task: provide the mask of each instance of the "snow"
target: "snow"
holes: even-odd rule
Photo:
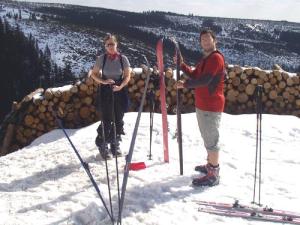
[[[221,224],[241,225],[272,224],[267,222],[259,222],[213,215],[198,212],[196,200],[220,201],[232,203],[237,198],[243,203],[249,204],[252,199],[253,189],[256,134],[256,115],[235,115],[223,114],[221,125],[221,153],[220,157],[221,175],[220,185],[208,188],[195,188],[191,186],[191,178],[198,174],[194,170],[194,166],[205,162],[206,152],[198,130],[195,113],[182,115],[183,126],[184,176],[179,175],[178,149],[175,136],[176,128],[176,116],[168,116],[169,124],[169,135],[170,163],[163,163],[163,156],[161,118],[160,114],[154,114],[153,142],[152,147],[153,160],[148,160],[149,148],[149,113],[143,113],[141,119],[132,162],[145,162],[147,168],[139,171],[130,171],[127,188],[122,221],[124,225],[184,224],[195,225],[200,223],[216,225]],[[35,140],[31,145],[16,152],[0,158],[0,225],[31,224],[91,224],[95,225],[111,224],[102,204],[74,152],[61,130],[54,130]],[[299,211],[300,192],[299,194],[300,182],[296,175],[300,169],[300,119],[293,116],[262,115],[262,189],[261,202],[274,208]],[[100,158],[94,142],[99,122],[77,130],[66,130],[83,158],[87,163],[108,205],[107,183],[105,173],[105,163]],[[126,113],[125,118],[125,127],[126,133],[121,144],[124,155],[128,151],[137,113]],[[114,215],[117,215],[117,196],[115,164],[113,159],[108,162],[111,180]],[[119,160],[120,178],[121,183],[125,160],[123,156]]]
[[[143,70],[142,68],[133,68],[133,72],[138,75],[138,74],[142,74]]]
[[[60,91],[61,92],[67,92],[71,90],[73,86],[74,85],[64,85],[64,86],[53,88],[51,88],[51,91],[54,92]]]

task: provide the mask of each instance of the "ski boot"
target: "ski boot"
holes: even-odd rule
[[[214,186],[219,184],[220,177],[219,174],[219,170],[220,170],[219,166],[215,167],[212,167],[214,166],[208,164],[207,169],[207,173],[205,176],[201,176],[193,179],[192,184],[195,186]]]
[[[122,153],[120,149],[120,138],[122,138],[118,135],[116,139],[116,140],[115,144],[113,141],[110,145],[111,149],[111,154],[112,152],[113,156],[117,156],[117,157],[122,155]]]
[[[208,163],[204,165],[199,165],[195,167],[195,171],[196,171],[206,174],[208,173],[208,168],[209,164]]]

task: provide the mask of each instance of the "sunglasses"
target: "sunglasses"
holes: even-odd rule
[[[115,46],[115,43],[109,43],[104,46],[108,47]]]

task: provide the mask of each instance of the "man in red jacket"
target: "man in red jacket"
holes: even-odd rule
[[[198,186],[213,186],[219,184],[220,175],[219,174],[219,149],[220,151],[219,142],[219,127],[222,113],[225,105],[224,88],[225,64],[223,55],[216,49],[216,36],[212,30],[203,30],[200,34],[200,44],[203,50],[204,55],[194,69],[184,63],[181,57],[181,69],[191,77],[186,81],[181,81],[177,82],[177,88],[195,88],[195,101],[196,113],[200,132],[204,142],[205,147],[207,151],[207,164],[196,166],[195,170],[205,174],[193,179],[193,185]]]

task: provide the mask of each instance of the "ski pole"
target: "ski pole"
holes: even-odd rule
[[[63,126],[61,121],[57,116],[54,110],[53,110],[55,118],[57,122],[57,123],[65,135],[69,142],[71,146],[79,160],[85,171],[90,179],[90,180],[94,187],[106,211],[110,218],[112,223],[114,224],[114,219],[110,213],[104,200],[101,194],[100,190],[91,173],[89,168],[88,163],[84,162],[78,151],[72,142]]]
[[[177,137],[179,152],[180,174],[181,175],[183,175],[183,157],[182,138],[182,130],[181,111],[181,90],[177,89],[176,92],[176,99],[177,103],[176,107],[177,121]],[[172,38],[171,41],[174,43],[176,52],[176,78],[178,82],[180,79],[180,58],[182,57],[179,46],[178,42],[174,39],[176,38]]]
[[[109,174],[108,169],[107,157],[105,157],[105,162],[106,174],[108,189],[109,199],[111,214],[114,219],[112,204],[111,191],[111,190]],[[101,119],[102,136],[103,148],[106,148],[107,143],[106,142],[105,132],[105,128],[103,116],[104,112],[102,105],[101,106],[101,110],[102,114]],[[102,104],[102,102],[100,99],[100,103]],[[97,88],[101,88],[100,86]],[[102,91],[100,90],[99,90],[100,92]],[[101,95],[100,95],[101,97],[103,96]],[[114,225],[114,222],[113,223]]]
[[[151,103],[150,112],[150,147],[149,154],[148,156],[150,161],[152,158],[152,151],[151,153],[152,147],[152,139],[153,129],[153,125],[154,109],[155,108],[154,95],[153,90],[150,90],[149,95],[150,105]]]
[[[255,167],[254,184],[253,195],[253,199],[252,203],[254,204],[258,204],[255,201],[256,194],[256,190],[257,172],[257,167],[259,167],[259,178],[258,176],[259,182],[259,200],[258,205],[260,205],[261,187],[261,141],[261,127],[262,107],[262,86],[260,85],[259,84],[256,88],[256,111],[257,117],[256,136],[256,146],[255,163]]]
[[[262,86],[260,85],[258,85],[258,99],[259,105],[258,103],[259,111],[258,109],[259,115],[259,154],[260,152],[259,157],[260,157],[259,160],[259,200],[258,204],[261,205],[261,174],[262,168],[261,170],[262,162],[262,148],[261,144],[262,138]]]
[[[112,99],[112,113],[113,131],[113,143],[115,150],[114,148],[115,154],[115,160],[116,170],[117,182],[118,200],[118,208],[120,212],[120,191],[119,178],[118,161],[117,156],[117,152],[116,147],[117,149],[116,134],[116,127],[115,110],[115,103],[114,92],[112,88],[111,87]],[[119,223],[121,225],[121,221],[117,221],[117,223]]]
[[[130,146],[128,153],[126,157],[126,162],[124,170],[123,180],[122,187],[120,204],[120,208],[118,218],[118,220],[121,224],[122,215],[122,211],[125,197],[126,189],[129,173],[129,165],[130,165],[133,153],[135,142],[138,130],[140,120],[143,107],[147,91],[149,82],[150,74],[150,68],[149,63],[146,57],[144,55],[144,58],[147,64],[148,70],[148,72],[146,80],[144,93],[143,93],[141,102],[140,104],[138,113],[131,141]]]

